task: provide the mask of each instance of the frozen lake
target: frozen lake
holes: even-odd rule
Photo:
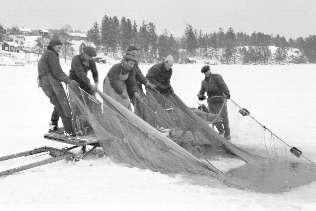
[[[0,206],[46,203],[46,206],[57,206],[62,204],[85,203],[95,206],[120,210],[224,210],[316,210],[316,183],[309,184],[281,194],[262,194],[229,188],[223,185],[216,185],[212,188],[189,184],[179,176],[173,177],[145,170],[125,167],[114,163],[108,159],[104,158],[95,160],[91,159],[75,163],[68,163],[64,161],[0,179]],[[222,75],[231,92],[232,98],[242,106],[250,110],[251,114],[283,138],[290,144],[299,147],[307,157],[316,162],[316,82],[316,65],[248,65],[230,65],[211,66],[211,70]],[[6,67],[0,66],[0,75],[2,83],[0,87],[1,104],[0,114],[2,118],[0,139],[1,141],[0,156],[45,145],[53,145],[42,137],[47,130],[52,107],[48,100],[37,86],[37,65],[29,65],[22,67]],[[182,65],[175,64],[171,82],[175,91],[188,106],[197,107],[198,103],[197,96],[203,76],[200,71],[202,64]],[[106,65],[99,65],[100,85],[110,66]],[[231,129],[236,137],[242,132],[232,121]],[[237,141],[247,145],[252,145],[251,139]],[[150,66],[141,64],[144,74]],[[68,74],[69,64],[64,64],[64,69]],[[249,138],[255,139],[256,135]]]

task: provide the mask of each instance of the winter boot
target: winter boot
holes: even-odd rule
[[[58,125],[53,123],[52,121],[49,125],[49,132],[57,132],[58,130]]]

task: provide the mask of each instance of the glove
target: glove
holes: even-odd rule
[[[92,91],[96,92],[98,89],[98,88],[97,84],[93,85],[94,84],[90,84],[90,87]]]
[[[139,100],[141,98],[139,93],[138,92],[134,92],[134,97]]]
[[[230,99],[230,94],[228,93],[224,93],[222,94],[224,98],[229,99]]]
[[[203,95],[198,95],[198,99],[201,101],[205,100],[207,98]]]

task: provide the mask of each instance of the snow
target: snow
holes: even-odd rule
[[[100,158],[91,158],[77,162],[62,161],[9,176],[0,178],[0,210],[12,210],[20,208],[38,210],[55,210],[59,208],[71,210],[93,209],[112,210],[316,210],[316,182],[293,189],[289,192],[277,194],[263,194],[230,188],[214,180],[213,184],[206,186],[193,184],[181,176],[170,176],[147,170],[127,167],[113,162],[106,157]],[[316,102],[315,65],[225,65],[211,66],[212,71],[221,74],[230,88],[232,98],[241,105],[246,107],[255,117],[293,145],[298,146],[311,160],[316,161],[316,128]],[[0,125],[1,129],[0,138],[1,142],[0,155],[5,155],[46,145],[50,146],[61,145],[44,139],[43,135],[47,130],[52,107],[42,91],[37,86],[37,64],[28,64],[23,67],[0,66],[0,75],[2,82],[0,88],[1,104],[0,115],[2,119]],[[201,64],[176,65],[171,82],[176,93],[190,106],[196,107],[198,102],[196,96],[203,76],[200,72]],[[110,66],[97,64],[101,82]],[[145,73],[151,65],[141,65],[140,67]],[[69,65],[63,64],[64,69],[68,73]],[[251,140],[244,140],[245,144],[251,144]],[[0,162],[1,170],[4,168]]]

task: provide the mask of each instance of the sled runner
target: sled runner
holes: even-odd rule
[[[8,161],[14,159],[43,155],[44,154],[48,154],[49,158],[23,165],[13,168],[6,170],[0,172],[0,177],[3,176],[9,175],[29,169],[48,164],[63,160],[69,160],[78,161],[85,158],[89,154],[97,147],[100,146],[98,142],[95,137],[91,136],[77,137],[66,137],[63,133],[57,132],[51,132],[44,135],[44,138],[55,141],[71,145],[71,146],[60,149],[54,147],[50,147],[46,146],[26,151],[4,156],[0,157],[0,161]],[[74,152],[71,150],[81,147],[81,151],[80,149],[79,152]],[[90,146],[88,151],[87,148],[88,146]]]

